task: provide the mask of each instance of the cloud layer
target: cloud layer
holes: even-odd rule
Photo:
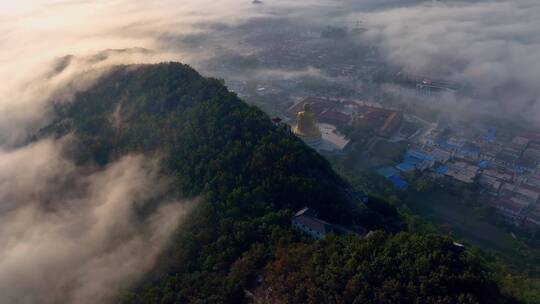
[[[114,298],[119,290],[126,288],[150,268],[169,237],[189,208],[189,204],[163,199],[168,183],[156,174],[157,164],[142,157],[125,157],[102,171],[86,172],[61,157],[61,143],[46,140],[12,152],[0,152],[0,199],[2,209],[0,215],[0,290],[2,303],[24,304],[39,303],[107,303]],[[150,200],[158,201],[159,207],[150,214],[142,214],[142,205]]]
[[[468,101],[467,106],[473,108],[481,107],[488,111],[493,111],[512,117],[522,116],[539,123],[538,116],[540,112],[540,90],[538,86],[540,79],[540,27],[540,2],[531,0],[511,1],[449,2],[439,2],[436,6],[426,5],[398,8],[358,15],[368,24],[370,38],[379,43],[388,60],[414,73],[443,77],[462,84],[468,91],[461,101]]]

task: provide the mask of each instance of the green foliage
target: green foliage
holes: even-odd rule
[[[488,279],[487,272],[476,259],[461,248],[454,245],[451,239],[437,236],[422,236],[404,233],[391,236],[380,232],[372,235],[366,240],[353,237],[330,238],[325,241],[311,245],[294,245],[278,250],[276,259],[266,267],[266,284],[272,289],[268,300],[280,303],[505,303],[494,283]]]
[[[382,199],[374,198],[366,212],[354,211],[344,192],[348,185],[337,176],[326,161],[289,132],[287,128],[273,125],[261,111],[242,102],[218,80],[204,78],[188,66],[175,63],[117,67],[89,90],[76,95],[73,103],[56,105],[57,120],[40,132],[40,136],[61,136],[73,132],[73,144],[66,152],[81,165],[103,166],[127,154],[140,153],[161,158],[162,172],[174,180],[171,196],[200,196],[200,203],[185,223],[180,226],[152,272],[118,300],[124,303],[239,303],[244,299],[244,289],[252,287],[256,277],[270,261],[276,260],[268,268],[270,282],[291,273],[298,273],[298,278],[292,276],[302,287],[293,298],[296,302],[312,295],[322,303],[349,301],[401,302],[398,297],[404,296],[407,301],[420,297],[429,302],[448,303],[457,299],[463,303],[486,302],[478,288],[492,291],[492,283],[484,278],[483,270],[473,261],[467,261],[464,254],[456,252],[447,239],[401,234],[395,237],[380,234],[366,241],[353,237],[335,239],[308,246],[301,244],[306,239],[290,229],[290,219],[293,212],[305,206],[317,209],[325,220],[347,226],[356,223],[379,228],[396,229],[397,211]],[[307,254],[310,272],[296,271],[302,264],[303,254]],[[291,248],[290,261],[285,259],[283,250],[276,254],[277,248]],[[273,265],[283,260],[287,266],[279,271]]]
[[[115,69],[90,90],[77,94],[73,103],[56,105],[57,120],[41,132],[41,136],[50,135],[61,136],[71,132],[75,134],[73,144],[68,151],[79,164],[101,166],[130,153],[143,153],[151,156],[158,155],[162,160],[162,172],[174,178],[174,191],[177,195],[202,196],[202,201],[188,222],[180,228],[171,245],[163,255],[156,270],[145,279],[132,294],[126,296],[125,302],[144,303],[195,302],[203,300],[216,303],[236,303],[243,295],[243,287],[252,279],[254,270],[260,268],[267,255],[276,245],[289,243],[299,239],[289,228],[292,212],[306,206],[319,210],[327,220],[348,225],[356,218],[349,210],[341,191],[346,185],[331,169],[328,163],[284,128],[274,126],[264,113],[243,103],[217,80],[203,78],[188,66],[172,63],[159,65],[123,66]]]
[[[503,291],[508,294],[518,299],[523,303],[528,304],[536,304],[540,303],[540,279],[522,276],[507,275],[502,279],[503,285]]]

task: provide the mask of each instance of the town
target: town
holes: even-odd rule
[[[396,142],[406,142],[407,148],[399,162],[386,166],[373,168],[380,175],[388,179],[397,189],[405,190],[410,186],[406,176],[413,171],[429,177],[433,181],[450,179],[466,185],[477,183],[482,202],[493,208],[508,221],[514,224],[538,229],[540,222],[540,133],[520,134],[510,134],[504,131],[498,131],[496,127],[481,125],[466,128],[458,123],[439,122],[435,123],[419,123],[422,119],[404,112],[358,101],[306,96],[285,111],[283,121],[291,125],[297,125],[296,118],[306,104],[316,120],[320,133],[310,131],[318,140],[302,138],[315,149],[324,154],[337,154],[344,153],[352,141],[338,131],[345,126],[351,126],[359,128],[372,128],[373,136],[367,146],[377,141]],[[417,127],[411,128],[411,123]]]

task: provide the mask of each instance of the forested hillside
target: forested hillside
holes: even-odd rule
[[[161,159],[162,174],[174,178],[174,195],[181,197],[200,197],[200,202],[184,224],[180,227],[153,271],[129,291],[119,295],[119,301],[126,303],[238,303],[257,300],[275,303],[499,303],[506,302],[482,264],[469,252],[453,245],[450,239],[439,236],[419,236],[404,232],[394,235],[400,227],[398,215],[381,202],[373,200],[370,207],[354,208],[345,194],[348,185],[332,171],[327,161],[296,138],[284,126],[275,126],[263,112],[242,102],[218,80],[205,78],[189,67],[175,62],[156,65],[128,66],[116,67],[89,90],[77,94],[72,102],[55,104],[55,121],[39,132],[39,137],[73,135],[71,144],[65,152],[80,165],[104,166],[124,155],[140,153]],[[318,210],[325,220],[347,226],[359,224],[371,230],[387,230],[373,234],[366,241],[354,235],[331,237],[326,241],[314,242],[289,228],[292,213],[305,206]],[[151,201],[145,208],[152,208]]]

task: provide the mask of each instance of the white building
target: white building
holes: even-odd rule
[[[307,234],[316,239],[322,239],[329,233],[333,231],[333,227],[331,224],[317,218],[317,213],[313,210],[306,207],[296,213],[291,222],[293,227]]]

